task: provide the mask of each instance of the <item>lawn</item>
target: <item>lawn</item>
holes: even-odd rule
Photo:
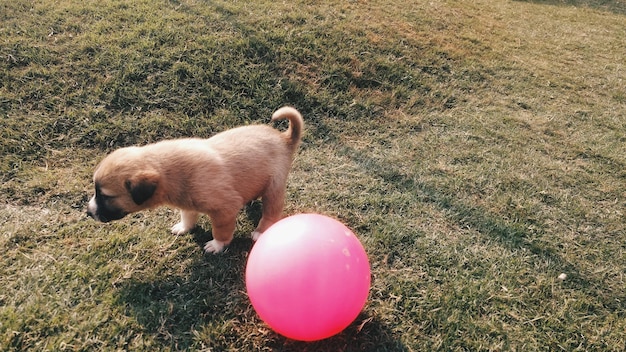
[[[278,1],[166,0],[0,1],[0,337],[0,350],[68,350],[345,351],[584,350],[623,351],[626,347],[626,1],[582,1]],[[235,126],[268,122],[272,112],[282,105],[296,106],[304,116],[307,131],[289,177],[285,216],[312,211],[337,218],[355,231],[369,255],[373,281],[366,306],[355,322],[339,335],[314,343],[294,342],[273,332],[254,312],[245,289],[244,270],[252,242],[248,235],[258,220],[260,203],[251,203],[240,215],[234,241],[223,255],[205,255],[200,245],[211,237],[211,223],[204,217],[192,235],[172,236],[168,230],[179,218],[175,209],[161,208],[136,214],[114,223],[100,224],[86,217],[84,208],[93,190],[91,176],[98,161],[115,148],[186,136],[209,136]]]

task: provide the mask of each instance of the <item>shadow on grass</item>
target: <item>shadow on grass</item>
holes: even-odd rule
[[[163,268],[150,268],[151,275],[144,277],[136,274],[131,278],[117,285],[117,304],[123,308],[124,314],[135,319],[144,333],[161,344],[175,350],[191,350],[202,347],[214,350],[256,350],[269,348],[274,351],[407,351],[398,338],[376,317],[363,312],[341,333],[325,340],[314,342],[303,342],[291,340],[271,331],[257,316],[247,296],[245,285],[245,268],[248,256],[253,244],[251,239],[237,236],[225,252],[217,255],[202,255],[202,247],[212,237],[210,232],[199,229],[193,233],[193,239],[198,245],[197,254],[190,264],[173,275],[166,262]],[[253,202],[243,210],[255,224],[261,216],[261,202]]]
[[[448,194],[428,184],[422,182],[387,163],[383,164],[365,153],[344,145],[340,153],[349,157],[368,172],[376,174],[388,184],[405,193],[414,193],[421,202],[434,204],[445,211],[451,219],[461,226],[474,229],[483,235],[498,241],[503,245],[513,250],[524,249],[537,256],[543,258],[570,275],[569,285],[585,290],[601,291],[604,286],[601,282],[594,282],[582,275],[576,266],[561,257],[554,248],[541,239],[545,235],[541,232],[542,224],[524,222],[524,218],[519,222],[510,222],[482,208],[466,204],[452,194]]]
[[[370,316],[366,313],[362,312],[349,327],[340,333],[327,339],[313,342],[304,342],[291,340],[274,333],[273,333],[266,346],[273,351],[278,352],[296,351],[301,352],[318,352],[331,351],[335,352],[388,351],[410,351],[407,347],[402,344],[400,340],[396,338],[388,327],[375,316]]]
[[[611,12],[617,14],[626,15],[626,4],[624,1],[612,0],[514,0],[520,2],[526,2],[559,6],[589,7],[596,10],[605,11]]]
[[[134,317],[141,327],[144,333],[165,346],[169,345],[172,349],[188,349],[198,344],[197,334],[208,324],[218,327],[244,314],[248,307],[243,274],[248,252],[253,242],[249,239],[236,238],[225,253],[213,256],[203,255],[202,246],[211,236],[206,231],[197,231],[194,235],[194,241],[198,243],[197,257],[191,260],[191,264],[174,274],[167,268],[165,263],[163,268],[149,268],[145,270],[151,273],[143,277],[137,274],[117,285],[117,303],[124,308],[124,312],[127,316]]]

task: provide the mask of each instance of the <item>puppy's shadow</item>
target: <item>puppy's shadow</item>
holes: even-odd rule
[[[242,213],[235,238],[226,251],[219,254],[200,254],[203,250],[184,245],[176,256],[159,265],[144,268],[130,277],[116,283],[117,292],[115,301],[123,314],[135,320],[143,333],[151,336],[157,343],[179,350],[193,350],[200,342],[218,350],[227,350],[236,345],[242,350],[254,350],[252,345],[261,346],[274,351],[370,351],[383,350],[404,352],[408,350],[394,332],[393,327],[387,325],[372,312],[362,312],[356,320],[342,332],[328,339],[311,343],[290,340],[272,331],[260,321],[249,300],[245,285],[245,272],[247,259],[253,244],[251,237],[241,234],[260,219],[261,207],[260,202],[252,202]],[[193,240],[201,249],[212,237],[209,224],[203,224],[191,233]],[[240,335],[241,331],[265,331],[265,335],[252,338]]]
[[[172,346],[182,350],[192,349],[197,339],[194,334],[208,326],[235,319],[244,314],[252,316],[250,304],[245,289],[244,274],[249,251],[252,246],[252,239],[237,237],[223,253],[215,254],[204,254],[203,246],[212,237],[210,232],[199,228],[192,233],[193,239],[200,248],[186,247],[164,264],[143,268],[141,272],[116,283],[117,292],[114,300],[119,305],[126,316],[131,317],[140,325],[143,333],[150,335],[160,344]]]

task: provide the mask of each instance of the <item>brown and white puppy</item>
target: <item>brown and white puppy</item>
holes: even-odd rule
[[[304,120],[298,111],[290,107],[283,107],[273,114],[272,121],[286,119],[290,122],[288,130],[281,132],[266,125],[254,125],[235,128],[218,134],[208,139],[190,138],[164,141],[139,147],[129,147],[116,150],[107,156],[97,167],[94,174],[95,194],[88,203],[87,214],[98,221],[107,222],[120,219],[128,214],[162,205],[168,205],[181,209],[181,221],[172,227],[171,232],[178,235],[186,233],[195,227],[199,214],[206,214],[211,218],[213,239],[204,246],[205,252],[218,253],[232,241],[238,213],[247,202],[262,197],[262,217],[251,237],[255,240],[268,228],[280,219],[284,204],[286,182],[295,151],[300,143]]]

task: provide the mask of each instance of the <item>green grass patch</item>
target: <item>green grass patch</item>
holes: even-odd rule
[[[622,1],[446,1],[340,2],[102,1],[6,1],[0,4],[0,232],[0,350],[148,350],[277,351],[624,350],[626,338],[626,237],[625,82],[626,31]],[[239,217],[235,241],[224,255],[204,256],[200,245],[211,237],[211,223],[203,218],[195,234],[175,237],[167,231],[179,216],[171,209],[150,210],[104,226],[85,217],[84,208],[92,190],[91,175],[97,162],[114,148],[185,136],[207,136],[238,125],[268,122],[272,112],[283,104],[296,106],[304,115],[307,131],[290,176],[285,213],[318,212],[339,218],[356,232],[368,252],[372,268],[372,287],[366,307],[354,323],[338,336],[314,343],[293,342],[274,333],[255,314],[245,291],[244,270],[252,242],[248,237],[259,217],[259,203],[252,203]]]

